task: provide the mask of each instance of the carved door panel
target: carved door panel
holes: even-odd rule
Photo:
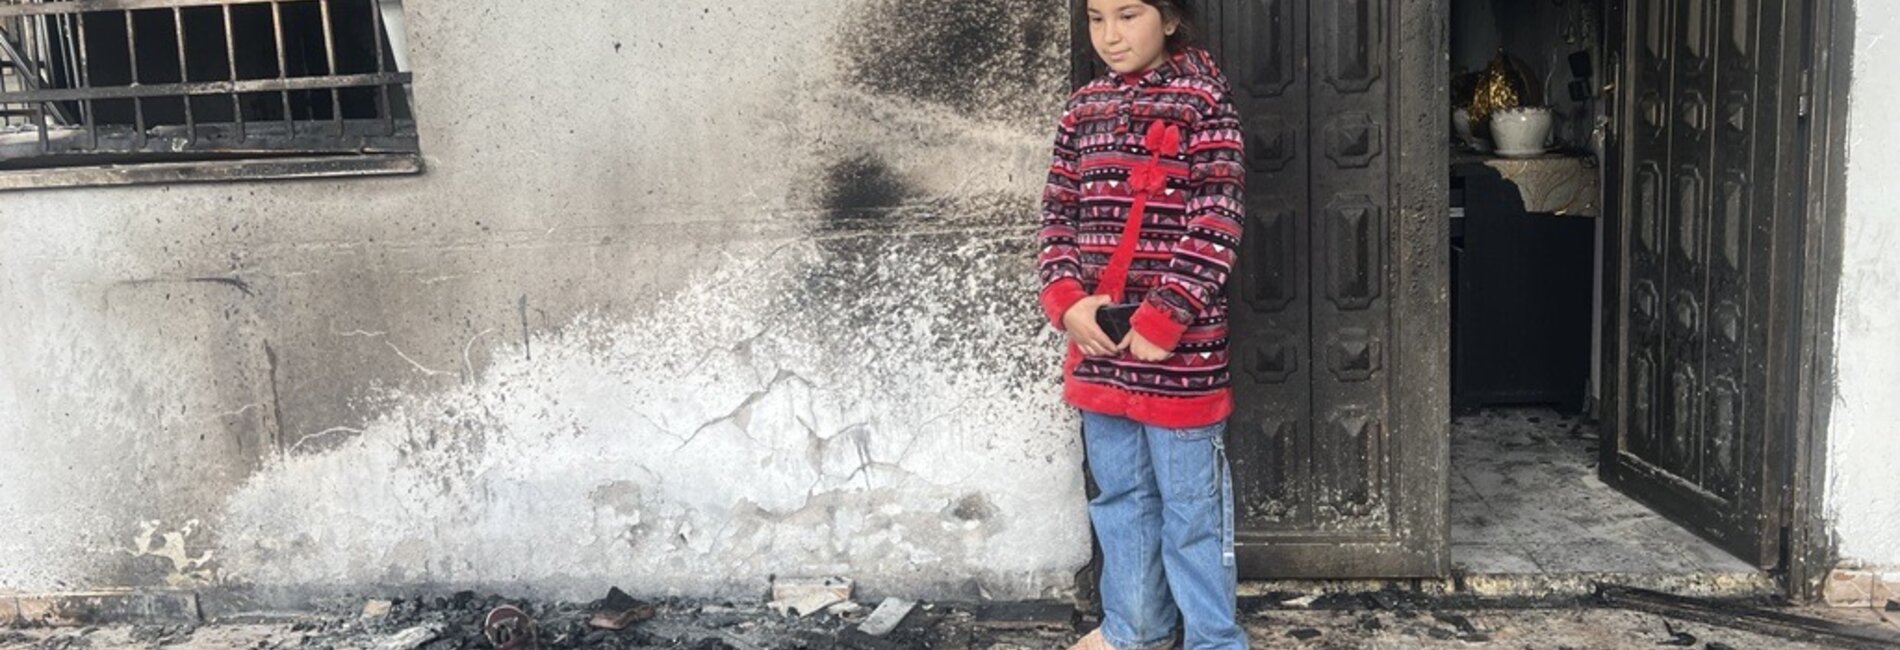
[[[1618,294],[1610,321],[1615,344],[1607,361],[1614,370],[1607,411],[1614,444],[1604,445],[1603,478],[1748,561],[1767,567],[1778,557],[1780,470],[1771,460],[1781,455],[1780,408],[1769,399],[1772,378],[1784,369],[1777,340],[1787,331],[1791,274],[1784,274],[1798,214],[1789,148],[1802,120],[1790,60],[1799,15],[1792,2],[1780,0],[1630,0],[1623,14],[1622,87],[1618,89],[1617,149],[1610,176],[1618,221],[1612,246]]]

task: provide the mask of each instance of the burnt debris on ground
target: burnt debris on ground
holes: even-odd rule
[[[104,627],[0,629],[0,650],[103,648],[366,648],[404,650],[568,648],[730,650],[1061,650],[1099,622],[1066,601],[953,603],[872,598],[859,603],[849,579],[775,580],[768,596],[748,601],[667,598],[647,600],[615,588],[593,602],[545,602],[465,591],[436,597],[339,601],[332,609],[255,623],[242,616],[202,624],[108,625]],[[1723,650],[1859,647],[1882,632],[1805,617],[1816,612],[1749,602],[1712,602],[1616,588],[1589,599],[1499,601],[1398,589],[1351,593],[1275,593],[1241,599],[1241,616],[1257,647],[1292,647],[1317,650],[1458,649],[1475,647],[1630,648],[1687,647]]]
[[[292,627],[304,637],[274,647],[353,647],[426,650],[497,647],[483,632],[485,616],[499,607],[511,604],[532,619],[532,642],[518,647],[559,648],[732,650],[879,650],[903,648],[964,648],[1011,644],[1027,647],[1048,647],[1074,634],[1073,607],[1044,603],[1013,611],[1006,624],[992,624],[984,618],[998,606],[918,603],[894,599],[874,609],[843,599],[814,611],[782,610],[771,603],[669,599],[638,601],[617,590],[607,598],[590,603],[541,603],[463,592],[442,598],[375,601],[365,611],[370,615],[313,617]]]

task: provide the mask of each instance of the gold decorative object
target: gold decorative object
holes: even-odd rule
[[[1481,133],[1486,132],[1489,118],[1495,111],[1523,106],[1528,94],[1524,77],[1505,52],[1499,52],[1482,74],[1476,85],[1469,106],[1470,117],[1474,130]]]

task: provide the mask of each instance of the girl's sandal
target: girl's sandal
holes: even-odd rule
[[[1097,629],[1084,636],[1073,645],[1069,650],[1115,650],[1106,640],[1102,633],[1101,628]]]

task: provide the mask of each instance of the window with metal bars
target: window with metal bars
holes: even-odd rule
[[[56,186],[415,172],[420,168],[398,0],[0,0],[0,190]]]

